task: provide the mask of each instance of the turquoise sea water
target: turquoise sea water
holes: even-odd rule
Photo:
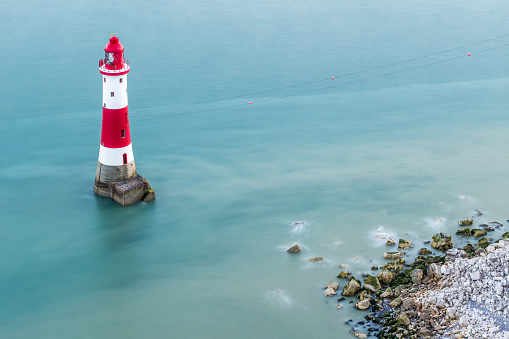
[[[509,7],[503,0],[474,3],[467,1],[259,1],[113,2],[85,1],[75,5],[62,1],[39,2],[26,0],[0,4],[1,63],[0,182],[0,338],[198,338],[347,337],[350,328],[343,322],[363,315],[348,305],[336,311],[336,299],[323,297],[321,288],[338,274],[342,262],[357,276],[375,264],[383,265],[384,241],[377,241],[374,235],[384,233],[419,243],[439,231],[455,233],[457,221],[471,216],[476,208],[486,212],[477,222],[509,220],[507,192],[509,80],[507,62],[509,36],[486,41],[509,34]],[[92,190],[99,148],[102,84],[97,67],[110,33],[118,33],[131,65],[128,83],[133,148],[138,170],[156,190],[157,201],[123,208],[111,201],[96,197]],[[304,248],[303,254],[289,255],[284,250],[298,241]],[[311,264],[305,258],[325,256],[325,263]]]

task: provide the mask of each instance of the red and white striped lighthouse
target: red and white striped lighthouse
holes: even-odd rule
[[[137,174],[134,160],[129,123],[127,87],[127,75],[130,70],[129,62],[124,59],[124,49],[117,36],[112,36],[105,48],[105,58],[99,61],[99,70],[102,75],[103,90],[102,111],[102,129],[98,163],[94,188],[95,193],[99,195],[112,198],[123,205],[128,205],[139,200],[149,201],[147,196],[149,192],[153,199],[155,197],[147,181]],[[134,190],[144,190],[142,197],[137,195],[126,200],[126,194],[132,196]],[[142,182],[149,186],[145,189],[137,186],[143,186]],[[139,198],[133,202],[133,198]]]

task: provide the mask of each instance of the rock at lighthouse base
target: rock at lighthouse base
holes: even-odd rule
[[[127,206],[135,203],[139,201],[147,202],[155,199],[155,192],[151,188],[146,179],[136,173],[132,178],[122,181],[115,181],[106,183],[96,181],[94,188],[95,193],[101,196],[113,199],[115,201],[123,206]]]
[[[139,201],[149,201],[155,199],[155,192],[151,188],[146,179],[141,176],[137,174],[134,177],[124,181],[110,183],[111,193],[111,198],[120,204],[124,206],[130,205],[135,203]]]

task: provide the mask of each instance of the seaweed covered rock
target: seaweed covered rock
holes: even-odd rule
[[[411,247],[411,242],[407,240],[403,239],[399,239],[398,248],[399,250],[403,250]]]
[[[418,254],[423,256],[426,255],[430,255],[432,253],[429,249],[425,248],[421,248],[418,252]]]
[[[472,235],[475,237],[481,237],[487,235],[487,231],[480,229],[472,229]]]
[[[361,286],[360,282],[354,278],[350,280],[350,281],[344,288],[342,294],[344,296],[354,296],[356,292],[360,290]]]
[[[456,234],[466,236],[470,236],[472,233],[470,228],[467,228],[463,229],[457,230]]]
[[[398,272],[403,270],[403,264],[405,264],[405,258],[401,257],[396,260],[396,261],[385,264],[383,267],[384,270],[394,271]]]
[[[457,223],[461,226],[468,226],[473,224],[473,220],[471,219],[465,219],[467,220],[460,221]]]
[[[401,313],[397,318],[397,325],[400,326],[408,326],[410,324],[410,320],[408,316],[404,313]]]
[[[363,288],[370,291],[375,292],[379,291],[381,288],[381,286],[379,280],[375,277],[370,275],[365,279]]]
[[[445,233],[440,232],[434,235],[432,238],[431,246],[436,249],[443,251],[447,250],[452,247],[452,245],[451,236]]]
[[[420,285],[422,281],[423,276],[423,272],[422,269],[416,269],[412,272],[411,277],[412,283],[417,284],[415,285]]]
[[[485,248],[492,244],[487,240],[489,239],[485,238],[482,238],[480,239],[479,240],[477,246],[476,244],[476,249],[483,248]]]
[[[388,286],[390,285],[393,278],[394,278],[394,274],[388,270],[382,270],[377,276],[378,281],[383,284]]]
[[[370,291],[363,289],[364,290],[359,290],[361,291],[357,293],[356,297],[361,300],[369,298],[371,298],[370,293]]]
[[[347,279],[348,277],[351,273],[352,272],[346,271],[342,271],[338,274],[337,278]]]

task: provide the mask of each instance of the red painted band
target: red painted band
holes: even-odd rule
[[[121,148],[129,145],[131,141],[130,131],[128,117],[128,106],[120,109],[113,109],[103,108],[102,126],[101,141],[101,145],[108,148]]]

